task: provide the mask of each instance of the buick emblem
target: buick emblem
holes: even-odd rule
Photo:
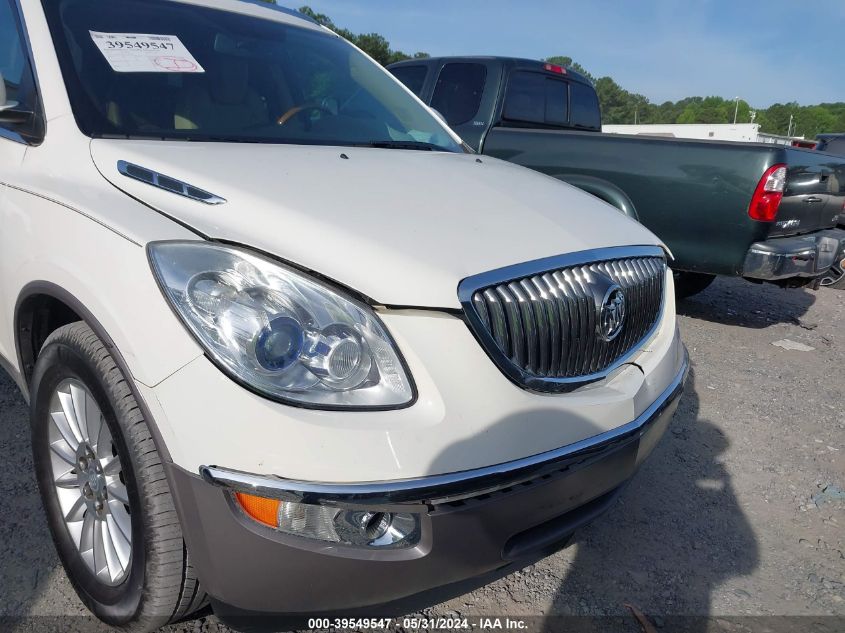
[[[609,287],[598,310],[598,315],[597,332],[600,339],[606,342],[612,341],[619,335],[623,328],[626,314],[626,301],[624,293],[620,286],[614,284]]]

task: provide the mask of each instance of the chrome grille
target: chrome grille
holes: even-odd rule
[[[621,363],[654,329],[662,312],[666,263],[662,251],[652,247],[633,247],[622,249],[605,249],[543,260],[465,279],[459,290],[469,322],[481,342],[503,371],[516,382],[536,390],[557,391],[600,378]],[[608,336],[608,331],[621,320],[621,325],[614,336]]]

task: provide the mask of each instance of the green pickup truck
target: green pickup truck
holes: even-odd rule
[[[686,297],[701,291],[718,275],[740,276],[755,282],[771,282],[785,287],[816,286],[845,246],[845,231],[834,228],[845,201],[845,158],[819,152],[778,145],[603,134],[598,96],[589,80],[570,69],[539,61],[494,57],[451,57],[408,60],[389,66],[389,70],[454,128],[468,145],[479,152],[535,169],[588,191],[638,219],[661,238],[673,252],[677,296]]]

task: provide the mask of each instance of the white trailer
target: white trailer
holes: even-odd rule
[[[745,142],[758,142],[760,125],[755,123],[741,123],[739,124],[648,124],[626,125],[602,125],[602,131],[608,133],[683,138]]]

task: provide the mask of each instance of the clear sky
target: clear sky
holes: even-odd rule
[[[766,107],[776,102],[796,101],[802,105],[845,100],[845,0],[522,0],[307,0],[307,4],[353,32],[379,32],[391,42],[391,47],[409,53],[423,50],[433,55],[492,54],[538,58],[559,55],[571,56],[595,76],[611,75],[624,89],[643,94],[655,103],[691,96],[717,95],[730,99],[739,96],[756,107]],[[302,6],[288,0],[278,0],[280,5]]]

